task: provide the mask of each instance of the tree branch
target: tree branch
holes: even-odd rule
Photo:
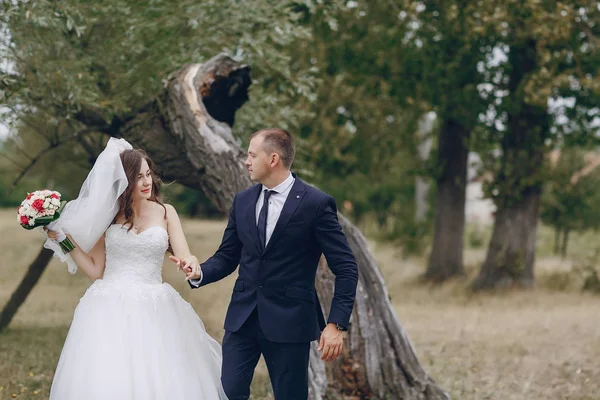
[[[0,156],[4,157],[6,159],[10,162],[17,166],[19,167],[17,168],[23,168],[20,164],[13,160],[9,157],[8,156],[5,152],[0,152]]]
[[[83,146],[84,144],[80,140],[84,134],[96,131],[95,127],[93,128],[86,128],[76,132],[72,135],[64,140],[60,140],[56,141],[48,139],[49,145],[45,148],[40,151],[33,158],[29,157],[30,161],[28,165],[23,168],[22,169],[17,177],[13,182],[10,190],[12,191],[20,181],[35,165],[44,155],[56,148],[60,147],[60,146],[75,140],[79,141]],[[94,152],[90,153],[91,157],[95,159],[96,156]],[[86,167],[90,167],[87,164]],[[86,147],[86,152],[88,150]]]
[[[41,158],[44,155],[58,146],[54,143],[50,143],[50,145],[40,151],[35,157],[31,158],[29,164],[22,169],[17,177],[13,182],[10,191],[14,190],[16,186],[20,181],[33,167]]]

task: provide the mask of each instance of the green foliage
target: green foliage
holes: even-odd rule
[[[547,177],[542,165],[543,154],[555,144],[590,143],[598,132],[590,124],[600,111],[597,107],[600,86],[591,78],[599,73],[598,52],[594,50],[598,40],[598,28],[600,21],[600,11],[594,2],[584,1],[552,2],[531,0],[523,2],[510,1],[490,7],[495,2],[481,2],[488,5],[480,10],[489,22],[487,34],[495,38],[495,46],[506,53],[506,57],[486,69],[486,88],[483,95],[494,99],[484,119],[485,124],[479,127],[476,143],[479,149],[488,152],[486,168],[494,173],[496,180],[486,187],[488,196],[492,197],[499,207],[509,207],[522,199],[526,192],[539,189]]]
[[[130,117],[158,95],[169,75],[188,63],[204,61],[222,51],[250,65],[252,69],[251,101],[238,114],[234,130],[242,139],[260,127],[274,125],[291,128],[309,114],[306,106],[314,100],[316,72],[312,66],[303,67],[293,59],[293,44],[311,41],[311,30],[303,21],[316,12],[325,18],[339,6],[334,1],[325,5],[311,1],[273,2],[262,0],[234,2],[180,0],[175,2],[113,0],[93,3],[83,0],[18,2],[0,0],[0,29],[4,34],[0,49],[0,110],[8,110],[13,134],[6,147],[27,152],[30,156],[13,163],[13,178],[30,163],[39,151],[44,155],[36,162],[47,168],[32,168],[27,174],[40,173],[70,187],[81,183],[68,170],[86,171],[104,146],[108,135],[118,134],[119,122]],[[202,198],[185,191],[183,202],[192,209],[213,213]],[[55,164],[48,161],[53,157],[68,165],[66,174],[60,174]],[[10,150],[4,149],[3,156],[12,157]]]
[[[179,214],[185,215],[191,217],[214,218],[221,218],[225,215],[218,211],[202,191],[197,191],[176,183],[171,183],[163,186],[161,193],[161,195],[163,202],[173,205]]]
[[[363,229],[373,220],[377,236],[388,239],[409,238],[414,219],[414,181],[423,168],[418,157],[416,138],[417,122],[423,111],[405,105],[402,92],[390,69],[397,65],[393,36],[387,33],[386,26],[390,18],[385,14],[383,5],[361,3],[356,6],[341,8],[334,14],[316,14],[306,21],[313,32],[313,42],[296,44],[296,55],[298,62],[317,71],[319,85],[314,102],[306,104],[309,117],[301,120],[299,127],[301,148],[296,166],[308,180],[330,193],[337,199],[340,209]],[[397,33],[398,23],[388,27]],[[390,58],[383,51],[390,53]]]
[[[492,154],[486,167],[499,178],[489,190],[491,197],[519,199],[523,188],[537,185],[544,178],[535,167],[524,167],[531,154],[549,143],[564,144],[590,142],[590,120],[599,113],[593,110],[598,103],[598,68],[597,35],[599,11],[590,1],[549,2],[545,1],[406,1],[392,4],[377,2],[252,1],[234,2],[177,0],[173,2],[112,0],[92,3],[81,0],[18,2],[0,0],[0,26],[11,46],[0,46],[0,56],[7,61],[0,72],[0,104],[9,108],[16,120],[21,147],[29,151],[49,149],[35,173],[74,187],[102,147],[104,134],[156,96],[168,75],[189,62],[201,62],[222,50],[252,66],[251,100],[238,113],[234,130],[242,140],[259,127],[278,125],[298,133],[299,151],[295,168],[303,177],[334,195],[340,205],[357,223],[367,218],[375,220],[384,237],[426,238],[428,226],[414,223],[414,181],[417,176],[433,177],[438,166],[422,162],[417,155],[417,121],[426,111],[436,111],[439,121],[453,119],[469,129],[475,149]],[[191,212],[205,203],[198,194],[174,187],[169,196]],[[575,97],[575,104],[547,111],[548,99]],[[511,146],[528,150],[504,162],[497,154]],[[101,116],[95,127],[81,123],[82,116],[90,110]],[[519,50],[534,48],[532,65],[527,65]],[[63,157],[65,174],[59,173],[50,157]],[[510,125],[515,115],[530,118],[525,125]],[[55,151],[51,146],[68,143],[67,150]],[[513,133],[520,130],[523,141],[515,143]],[[86,129],[83,141],[72,139]],[[561,113],[567,117],[568,124],[557,117]],[[75,180],[68,171],[77,171]]]
[[[470,248],[475,249],[479,249],[483,247],[488,244],[491,234],[489,227],[475,223],[473,224],[468,224],[465,229],[466,243]]]
[[[244,124],[263,123],[267,120],[294,121],[293,100],[310,95],[313,82],[310,70],[296,70],[289,55],[285,50],[293,41],[310,39],[310,32],[298,23],[303,14],[296,9],[301,3],[256,1],[223,3],[219,1],[123,1],[115,0],[91,3],[87,1],[71,1],[2,2],[3,16],[0,22],[8,28],[14,46],[3,49],[2,56],[14,63],[14,73],[8,78],[17,80],[10,97],[5,95],[11,102],[43,109],[55,118],[72,118],[84,108],[99,110],[108,124],[115,117],[137,110],[156,95],[169,74],[189,62],[201,62],[222,51],[242,59],[252,66],[255,83],[252,94],[259,114],[249,112],[241,116]],[[317,7],[306,1],[303,10],[310,13]]]
[[[545,189],[543,193],[541,207],[541,215],[542,221],[560,231],[568,230],[573,231],[584,231],[588,229],[600,229],[600,215],[598,211],[600,207],[600,168],[596,165],[598,161],[596,153],[578,149],[564,149],[555,164],[548,168],[549,179],[545,184]]]

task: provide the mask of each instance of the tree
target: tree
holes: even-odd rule
[[[600,191],[598,187],[600,176],[600,158],[593,152],[575,148],[566,148],[561,151],[555,151],[551,153],[552,157],[549,163],[549,179],[544,185],[544,190],[541,201],[541,221],[555,229],[555,243],[554,250],[555,254],[561,254],[562,258],[566,257],[570,232],[580,232],[590,229],[598,229],[600,222],[597,211],[600,207]]]
[[[569,139],[567,130],[560,131],[553,123],[552,114],[548,108],[548,103],[562,96],[577,99],[576,112],[580,114],[580,118],[573,118],[575,124],[586,125],[586,118],[597,116],[599,110],[589,106],[597,97],[598,88],[590,78],[597,73],[598,65],[591,62],[599,58],[594,51],[600,12],[594,5],[583,2],[555,3],[531,1],[522,5],[510,2],[496,9],[498,45],[503,47],[508,55],[506,61],[500,64],[493,79],[492,92],[501,93],[492,111],[496,115],[491,124],[492,135],[502,144],[500,158],[491,157],[495,178],[487,192],[494,198],[497,208],[495,223],[486,258],[473,285],[475,290],[516,285],[528,287],[534,283],[535,246],[542,184],[546,178],[543,161],[549,145],[564,136]],[[584,137],[592,135],[592,130],[580,130]]]
[[[72,119],[73,129],[65,133],[80,136],[91,130],[108,135],[124,137],[137,146],[145,149],[161,167],[164,176],[193,188],[201,188],[220,211],[229,210],[235,192],[251,185],[243,165],[244,153],[230,127],[234,120],[236,110],[247,101],[250,84],[249,69],[223,54],[201,64],[188,64],[169,76],[164,83],[164,88],[146,92],[145,102],[141,95],[115,94],[114,99],[122,99],[125,110],[112,109],[111,96],[106,96],[106,104],[80,96],[72,107],[62,107],[68,98],[52,90],[52,81],[35,95],[30,92],[20,92],[22,103],[26,100],[39,105],[28,109],[24,114],[35,114],[41,109],[58,119]],[[368,398],[446,399],[447,395],[428,377],[419,364],[410,341],[400,325],[389,300],[383,280],[367,248],[366,242],[358,230],[341,215],[341,221],[358,260],[360,271],[359,294],[349,341],[348,352],[338,363],[327,367],[327,373],[313,373],[326,370],[313,349],[311,367],[311,397],[317,399],[326,394],[332,399],[352,394]],[[53,31],[48,36],[66,46],[64,37],[75,42],[74,49],[80,49],[81,43],[67,32]],[[106,82],[95,81],[96,89],[87,88],[91,97],[98,96],[106,86],[110,90],[111,85],[109,77]],[[325,301],[332,296],[332,287],[324,281],[318,288],[319,296]],[[77,71],[64,71],[67,81],[77,82]],[[26,62],[15,79],[28,78]],[[93,9],[107,20],[114,16],[100,13],[106,10]],[[52,51],[47,50],[38,57],[53,57]],[[63,17],[61,13],[53,13],[60,22]],[[129,81],[123,77],[123,83],[130,85],[136,80]],[[23,5],[26,18],[29,5]],[[54,4],[45,4],[51,11]],[[52,13],[47,13],[46,18],[52,18]],[[390,348],[395,356],[389,356]]]
[[[388,98],[403,115],[404,128],[395,132],[396,136],[404,136],[403,142],[412,144],[408,148],[412,155],[412,169],[423,174],[433,175],[436,185],[435,223],[433,245],[425,278],[438,283],[464,273],[462,249],[465,218],[464,210],[468,154],[471,132],[478,123],[478,115],[486,110],[486,102],[480,98],[477,86],[485,77],[477,70],[479,62],[484,62],[489,51],[485,48],[486,36],[476,31],[476,27],[485,23],[478,12],[479,4],[465,1],[424,1],[405,3],[405,9],[380,2],[361,2],[343,21],[350,44],[338,49],[345,69],[368,71],[374,78],[370,86],[373,90],[373,96]],[[434,162],[424,162],[416,156],[422,140],[430,140],[416,135],[418,121],[429,111],[437,115],[436,130],[432,133],[436,138]],[[415,221],[411,215],[402,215],[406,220]]]
[[[315,101],[307,105],[308,116],[302,119],[298,129],[303,147],[299,155],[304,170],[310,174],[312,182],[330,193],[344,205],[348,217],[360,227],[374,220],[381,238],[397,240],[406,245],[410,238],[403,234],[415,223],[413,218],[414,176],[417,168],[415,143],[408,131],[416,132],[417,116],[414,111],[398,106],[398,101],[389,94],[388,76],[382,75],[375,64],[385,43],[371,43],[366,40],[372,23],[378,23],[377,16],[369,14],[368,21],[360,15],[361,9],[351,3],[332,14],[314,14],[304,22],[313,32],[313,41],[299,41],[294,47],[294,59],[305,68],[313,68],[320,84],[315,93]]]

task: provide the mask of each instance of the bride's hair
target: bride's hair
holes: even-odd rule
[[[162,183],[156,172],[155,165],[146,153],[140,149],[130,149],[124,151],[119,155],[128,181],[128,187],[118,199],[119,205],[119,210],[113,223],[122,218],[126,219],[123,225],[129,225],[128,232],[134,227],[134,218],[133,199],[132,194],[136,187],[139,174],[142,162],[145,159],[149,167],[152,179],[152,192],[149,200],[161,205],[164,209],[164,218],[167,218],[166,208],[159,198],[159,194]]]

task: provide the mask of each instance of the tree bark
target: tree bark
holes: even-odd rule
[[[540,202],[540,190],[535,187],[523,193],[523,199],[512,207],[500,209],[497,212],[493,233],[490,242],[486,259],[477,278],[474,283],[474,289],[504,288],[516,285],[523,287],[531,287],[534,282],[534,272],[533,267],[535,259],[535,249],[537,229],[537,224]]]
[[[535,247],[542,186],[540,173],[543,163],[546,139],[549,133],[549,121],[545,106],[532,104],[526,101],[525,83],[528,76],[536,67],[536,53],[535,42],[531,40],[512,47],[509,56],[511,67],[508,89],[510,94],[505,101],[508,112],[507,127],[502,140],[502,152],[501,165],[495,180],[498,193],[496,197],[497,211],[494,228],[487,255],[479,274],[473,284],[475,290],[488,289],[516,285],[530,288],[534,282]]]
[[[437,196],[434,235],[431,253],[425,278],[433,282],[443,282],[451,278],[464,275],[463,252],[465,221],[466,184],[467,176],[468,150],[469,131],[458,122],[451,119],[445,119],[442,124],[439,134],[438,164],[442,169],[437,181]]]
[[[561,258],[564,259],[566,258],[568,246],[570,229],[569,228],[565,228],[563,234],[561,250]]]
[[[559,255],[560,251],[560,242],[561,232],[560,228],[556,227],[555,228],[554,246],[553,253],[555,255]]]
[[[208,112],[203,102],[204,96],[225,97],[219,100],[222,105],[231,94],[229,83],[232,75],[244,83],[236,86],[239,98],[243,99],[250,82],[248,69],[238,65],[225,56],[219,55],[204,64],[193,64],[185,66],[171,78],[163,94],[143,114],[123,126],[121,135],[135,145],[144,148],[161,168],[163,177],[176,180],[192,188],[202,189],[220,211],[228,211],[236,193],[252,185],[244,164],[245,155],[226,120],[218,121]],[[310,399],[448,399],[448,395],[425,373],[416,356],[412,344],[401,326],[392,306],[382,277],[368,249],[366,241],[358,229],[340,214],[340,221],[359,264],[359,286],[345,353],[338,362],[325,365],[320,359],[315,347],[311,348],[310,369]],[[323,258],[317,281],[317,290],[326,313],[333,294],[333,280]],[[211,86],[202,84],[216,80],[221,81],[222,93],[211,93]]]
[[[45,270],[52,257],[53,253],[52,251],[42,247],[35,260],[30,265],[23,279],[5,306],[0,315],[0,332],[7,328],[19,308],[25,301],[29,294],[37,283]]]

